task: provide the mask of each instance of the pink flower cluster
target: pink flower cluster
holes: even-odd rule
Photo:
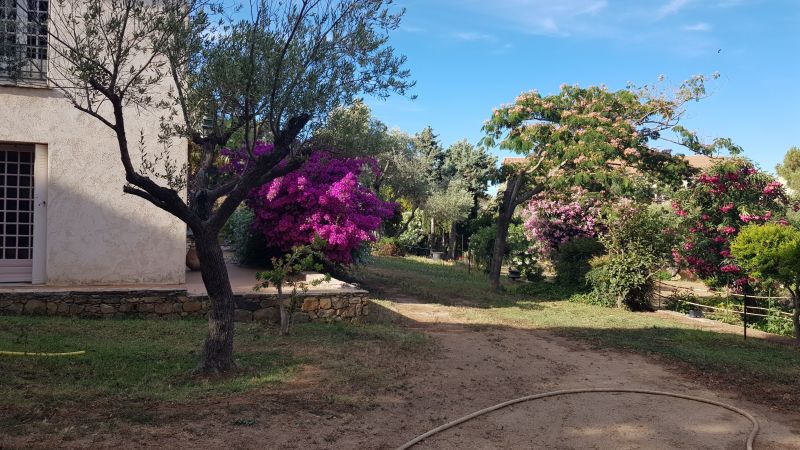
[[[335,158],[322,150],[313,153],[301,168],[253,190],[246,201],[247,206],[254,210],[256,217],[253,227],[265,236],[268,243],[283,250],[289,250],[292,246],[311,243],[317,235],[328,242],[326,256],[334,261],[346,264],[352,262],[353,254],[365,242],[376,240],[375,234],[383,219],[393,216],[396,205],[385,202],[358,180],[366,168],[378,173],[376,162],[371,159],[345,159]],[[226,150],[231,162],[228,170],[240,172],[248,166],[249,162],[243,152]],[[256,157],[272,152],[272,144],[257,144],[254,153]]]
[[[581,189],[574,189],[572,193],[572,199],[567,201],[541,196],[534,198],[523,211],[525,235],[532,241],[532,248],[538,252],[540,256],[547,259],[551,258],[560,245],[576,238],[597,236],[600,226],[599,216],[600,208],[592,201],[585,198],[586,191]]]
[[[684,242],[673,254],[676,260],[684,263],[700,277],[721,284],[741,287],[743,277],[741,269],[732,258],[730,250],[730,241],[737,235],[740,228],[749,223],[765,223],[786,210],[787,198],[781,184],[771,179],[768,175],[758,172],[752,164],[743,160],[732,160],[718,164],[698,177],[695,184],[687,190],[681,201],[672,202],[673,210],[680,219],[686,234]]]

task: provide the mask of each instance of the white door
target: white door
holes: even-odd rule
[[[34,189],[34,145],[0,144],[0,282],[32,282]]]

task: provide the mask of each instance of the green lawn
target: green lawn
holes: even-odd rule
[[[0,317],[0,351],[61,352],[86,350],[86,355],[55,357],[0,356],[0,432],[47,416],[46,411],[59,407],[82,408],[87,405],[136,411],[135,405],[151,401],[189,401],[280,385],[290,380],[306,364],[323,370],[328,380],[363,386],[366,375],[375,383],[382,375],[358,351],[378,346],[396,354],[415,354],[428,343],[425,335],[382,325],[336,325],[304,324],[295,326],[292,337],[281,337],[261,324],[236,324],[235,351],[239,370],[232,376],[212,381],[195,378],[191,371],[197,364],[207,323],[200,320],[159,321],[137,320],[99,320],[35,317]]]
[[[466,323],[486,324],[548,330],[602,346],[627,350],[675,361],[703,372],[712,377],[746,383],[770,383],[777,393],[794,393],[795,382],[800,376],[800,347],[773,343],[755,339],[742,340],[741,336],[698,329],[648,313],[636,313],[567,301],[571,291],[546,282],[526,286],[526,294],[519,293],[508,283],[504,293],[494,293],[487,290],[488,280],[483,273],[473,271],[469,273],[461,266],[445,266],[433,264],[418,259],[377,257],[364,275],[364,283],[368,288],[383,282],[385,292],[390,294],[392,281],[397,279],[397,285],[410,296],[423,294],[420,299],[447,305],[469,305],[474,303],[477,307],[462,306],[454,309],[452,313],[463,318]]]

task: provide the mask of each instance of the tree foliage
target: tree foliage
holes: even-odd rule
[[[783,285],[790,293],[792,299],[794,312],[793,316],[794,334],[796,339],[800,339],[800,306],[797,299],[800,294],[800,231],[791,226],[773,223],[766,224],[753,224],[743,227],[731,244],[731,253],[747,274],[759,280],[777,282]]]
[[[629,191],[632,178],[645,178],[655,183],[678,185],[691,171],[685,159],[672,155],[670,151],[659,147],[657,143],[678,144],[698,153],[708,154],[723,149],[737,154],[741,149],[725,139],[718,139],[709,144],[701,144],[695,135],[679,125],[686,103],[701,99],[705,94],[704,77],[698,76],[686,82],[670,97],[651,86],[633,87],[613,92],[602,86],[582,87],[563,85],[559,94],[544,96],[535,91],[521,94],[512,105],[496,109],[483,127],[487,135],[484,142],[525,155],[528,161],[514,169],[523,171],[535,183],[545,183],[554,188],[578,185],[593,191],[605,190],[623,195]]]
[[[791,147],[787,152],[782,163],[776,166],[776,171],[778,175],[785,180],[788,187],[795,193],[800,192],[800,148],[796,147]]]
[[[435,190],[426,201],[425,208],[426,214],[442,224],[450,225],[462,222],[468,217],[473,204],[472,195],[468,189],[466,184],[463,180],[457,179],[453,179],[447,184],[446,188]]]

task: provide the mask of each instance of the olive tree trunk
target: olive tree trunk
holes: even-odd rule
[[[448,256],[450,260],[455,260],[455,256],[456,252],[455,252],[457,237],[457,233],[456,224],[452,223],[449,230],[448,249]]]
[[[201,264],[201,274],[207,293],[209,302],[208,315],[208,333],[203,346],[203,354],[197,372],[210,375],[224,373],[235,367],[233,357],[234,317],[234,298],[223,254],[216,235],[195,233],[195,239],[196,247]]]
[[[792,296],[793,309],[792,318],[794,332],[794,336],[796,340],[800,340],[800,302],[798,298],[798,293],[796,291],[791,294]]]

